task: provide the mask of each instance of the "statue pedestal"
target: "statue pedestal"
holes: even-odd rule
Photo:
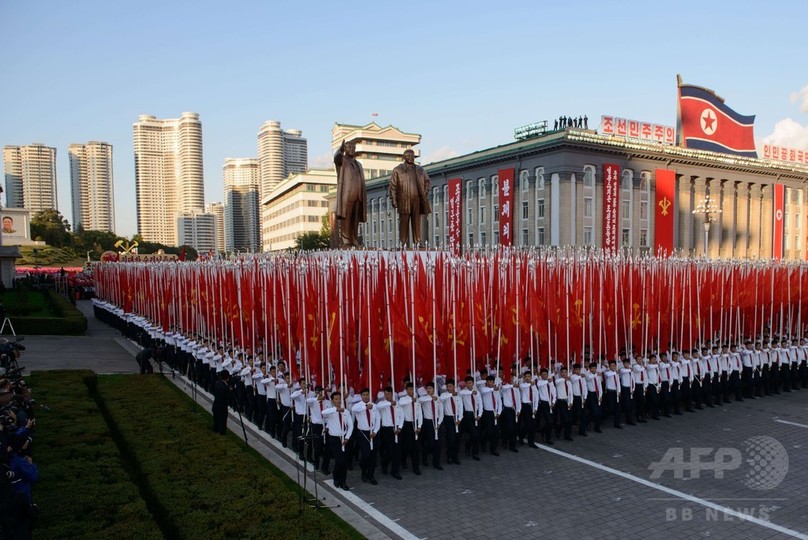
[[[19,246],[13,245],[15,246],[0,246],[0,279],[6,288],[12,288],[14,279],[16,274],[15,263],[16,259],[20,257]]]

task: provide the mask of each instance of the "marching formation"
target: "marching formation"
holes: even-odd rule
[[[424,377],[425,361],[409,366],[405,355],[399,385],[382,378],[379,388],[353,385],[367,377],[370,383],[377,382],[358,365],[356,379],[346,376],[345,355],[329,358],[327,370],[317,371],[308,366],[298,345],[289,356],[279,342],[274,355],[265,345],[264,336],[238,335],[254,347],[176,328],[166,329],[152,319],[125,310],[112,303],[96,300],[96,314],[145,346],[144,361],[151,357],[165,362],[214,396],[214,430],[225,434],[228,406],[326,474],[332,474],[335,487],[348,490],[347,471],[358,464],[362,481],[377,485],[377,465],[383,474],[400,481],[404,468],[419,476],[423,465],[442,471],[444,465],[460,465],[461,456],[480,461],[482,452],[498,458],[500,449],[514,452],[594,432],[599,433],[604,422],[617,428],[768,395],[808,388],[808,345],[803,337],[776,336],[770,328],[801,331],[802,266],[784,266],[784,278],[771,277],[789,291],[778,298],[772,289],[769,306],[743,305],[743,297],[765,295],[758,291],[729,292],[725,317],[723,303],[704,312],[715,318],[708,325],[697,321],[696,336],[708,338],[678,349],[671,341],[663,351],[640,340],[641,351],[632,347],[633,320],[625,320],[629,328],[615,330],[627,338],[612,357],[605,346],[597,353],[589,338],[562,363],[550,357],[534,358],[531,338],[528,353],[517,362],[486,354],[485,361],[470,362],[462,375],[457,372],[458,362],[435,362],[429,378]],[[755,341],[744,336],[744,318],[760,313],[762,324],[748,324],[750,330],[762,328]],[[730,290],[749,282],[728,273]],[[769,278],[762,265],[755,281]],[[791,297],[792,276],[798,276],[792,287],[801,293]],[[684,314],[670,326],[684,326]],[[441,370],[454,365],[454,377]],[[709,290],[714,301],[719,290]],[[673,301],[682,294],[671,291]],[[317,375],[326,373],[325,384]],[[394,364],[388,373],[398,373]]]

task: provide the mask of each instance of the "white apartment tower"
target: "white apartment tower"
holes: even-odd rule
[[[186,112],[176,119],[160,119],[150,115],[141,115],[133,125],[135,156],[138,231],[144,240],[175,246],[179,243],[177,218],[179,214],[200,213],[204,211],[204,194],[202,128],[198,113]]]
[[[261,247],[260,238],[261,231],[259,190],[260,176],[259,160],[252,158],[226,158],[223,168],[224,191],[225,199],[224,205],[225,221],[225,250],[230,251],[259,251]]]
[[[72,194],[72,219],[73,229],[108,231],[114,232],[115,222],[114,215],[112,146],[104,142],[91,141],[86,144],[70,144],[68,152],[69,156]]]
[[[217,253],[223,251],[225,248],[225,231],[224,206],[222,202],[212,202],[206,204],[205,210],[207,214],[211,214],[215,216],[216,229],[215,244],[215,250]]]
[[[50,209],[58,209],[57,200],[56,167],[55,168],[56,149],[39,143],[25,146],[5,146],[3,152],[3,159],[4,163],[7,207],[12,208],[25,208],[34,213],[41,210]]]
[[[279,121],[266,121],[259,130],[258,137],[258,157],[260,169],[260,191],[262,196],[267,195],[283,180],[290,174],[305,171],[307,167],[307,140],[302,137],[302,131],[294,129],[283,130]]]

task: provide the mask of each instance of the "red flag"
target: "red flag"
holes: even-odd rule
[[[670,255],[674,248],[674,230],[675,226],[674,215],[676,196],[676,175],[674,170],[655,169],[656,179],[655,230],[655,244],[654,253],[663,256]]]

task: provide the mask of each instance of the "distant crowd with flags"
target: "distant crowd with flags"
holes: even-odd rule
[[[419,475],[422,462],[438,469],[460,462],[460,454],[479,461],[481,450],[498,457],[500,447],[512,451],[588,434],[608,421],[615,427],[808,386],[804,312],[808,305],[808,263],[798,261],[712,260],[583,249],[499,249],[456,254],[426,251],[347,251],[248,257],[230,261],[127,263],[105,263],[95,266],[96,314],[157,351],[155,355],[205,390],[212,391],[217,380],[229,377],[236,381],[229,406],[328,474],[333,470],[335,487],[347,489],[347,469],[357,459],[365,482],[376,484],[376,461],[380,456],[382,472],[398,480],[404,467]],[[306,434],[314,443],[303,445]]]

